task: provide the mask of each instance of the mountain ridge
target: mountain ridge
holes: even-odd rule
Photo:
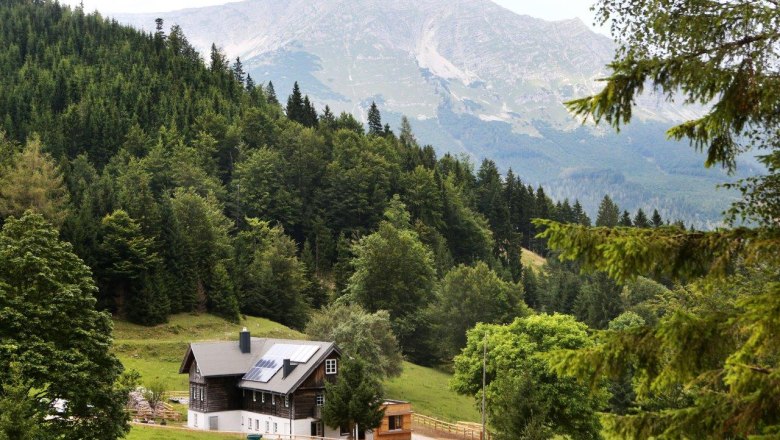
[[[629,209],[650,208],[651,200],[661,200],[664,217],[684,219],[702,225],[718,220],[736,194],[714,189],[729,176],[717,168],[701,174],[702,156],[683,143],[666,141],[663,131],[674,123],[697,116],[702,109],[678,105],[652,95],[639,97],[633,129],[657,144],[655,149],[642,139],[615,133],[606,127],[583,126],[567,112],[562,102],[599,91],[597,79],[606,76],[606,64],[611,61],[615,44],[607,37],[593,32],[580,19],[549,21],[515,13],[487,0],[402,0],[398,2],[327,0],[276,2],[268,0],[249,0],[222,5],[156,14],[114,16],[120,21],[152,32],[155,18],[180,25],[194,46],[207,54],[213,41],[231,58],[239,57],[256,82],[273,81],[279,96],[285,96],[295,80],[319,107],[352,113],[364,119],[372,100],[380,106],[384,121],[397,128],[402,114],[409,117],[420,142],[434,145],[440,152],[464,153],[477,161],[485,157],[495,159],[502,170],[512,169],[531,183],[545,185],[551,193],[580,198],[592,214],[605,187],[581,176],[596,173],[620,175],[627,183],[616,198]],[[758,172],[750,163],[740,173],[740,177]],[[675,163],[675,170],[663,168],[669,162]],[[681,187],[683,196],[674,193]]]

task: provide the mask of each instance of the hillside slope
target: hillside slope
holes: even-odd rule
[[[170,390],[188,390],[188,377],[177,373],[188,344],[196,341],[225,340],[236,339],[241,327],[247,327],[255,337],[267,337],[293,339],[304,339],[306,335],[264,318],[245,317],[238,323],[231,323],[213,315],[180,314],[171,316],[168,323],[152,327],[145,327],[118,320],[114,321],[115,352],[126,369],[134,369],[140,373],[142,383],[146,385],[160,380]],[[423,414],[451,421],[478,421],[478,415],[470,398],[455,394],[448,386],[450,375],[439,371],[405,362],[402,376],[385,382],[386,397],[411,401],[416,411]]]
[[[718,169],[702,172],[703,157],[684,144],[666,140],[664,133],[671,123],[697,115],[702,109],[671,104],[652,96],[641,97],[634,126],[620,134],[580,126],[565,110],[562,102],[594,92],[614,49],[611,40],[590,30],[578,20],[551,22],[513,13],[487,0],[435,0],[390,2],[343,0],[289,1],[249,0],[225,5],[160,14],[118,15],[119,20],[151,31],[156,17],[181,25],[196,46],[206,51],[214,41],[232,58],[239,56],[257,81],[273,81],[280,96],[285,97],[296,79],[318,105],[364,115],[373,100],[381,106],[386,121],[396,128],[402,114],[409,116],[420,141],[434,145],[440,151],[463,152],[478,160],[486,156],[496,159],[503,170],[511,168],[534,184],[541,183],[555,196],[579,198],[592,216],[605,191],[629,210],[658,208],[665,217],[681,218],[703,224],[718,218],[734,195],[714,188],[728,177]],[[751,161],[742,163],[745,176],[758,170]]]

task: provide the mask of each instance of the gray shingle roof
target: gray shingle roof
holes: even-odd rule
[[[191,343],[180,369],[180,373],[188,373],[190,355],[194,358],[203,377],[234,376],[243,376],[275,344],[315,345],[320,347],[307,362],[297,364],[287,377],[283,377],[282,369],[276,372],[267,383],[243,380],[239,381],[239,387],[253,390],[284,394],[288,394],[295,390],[324,360],[334,350],[339,351],[333,342],[291,340],[263,338],[251,338],[251,352],[245,354],[240,351],[238,341]]]

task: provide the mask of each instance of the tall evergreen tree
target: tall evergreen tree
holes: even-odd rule
[[[657,228],[663,226],[664,223],[662,218],[660,214],[657,209],[654,209],[654,210],[651,217],[651,223],[653,227]]]
[[[297,80],[294,84],[292,92],[288,97],[286,109],[286,115],[290,120],[304,124],[306,119],[306,110],[304,106],[304,101]]]
[[[232,70],[234,78],[238,83],[244,86],[245,82],[246,75],[243,69],[243,65],[240,59],[240,57],[236,57],[236,59],[232,67]]]
[[[598,226],[614,227],[618,224],[620,212],[618,207],[607,194],[605,195],[600,204],[595,225]]]
[[[269,81],[265,89],[265,92],[268,102],[274,105],[279,105],[279,102],[272,81]]]
[[[639,208],[636,213],[633,221],[634,225],[639,228],[646,228],[650,227],[650,223],[646,215],[643,210]]]
[[[633,222],[628,211],[624,210],[617,224],[617,226],[630,227],[634,226]]]
[[[372,101],[371,107],[368,112],[368,134],[380,136],[383,135],[384,131],[381,119],[381,115],[376,103]]]

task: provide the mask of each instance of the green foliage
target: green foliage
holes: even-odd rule
[[[239,233],[236,239],[236,272],[234,277],[237,281],[240,308],[243,313],[271,318],[283,324],[296,328],[303,328],[306,322],[309,307],[304,300],[304,292],[307,288],[306,273],[304,265],[297,259],[295,243],[285,235],[281,226],[271,227],[268,222],[247,218],[248,229]]]
[[[375,102],[372,103],[368,112],[367,121],[368,119],[368,133],[372,135],[376,135],[381,136],[383,133],[383,126],[381,120],[381,115]]]
[[[296,193],[291,193],[283,177],[287,172],[287,163],[282,158],[280,153],[266,148],[260,148],[249,153],[245,160],[238,164],[235,171],[233,183],[236,188],[237,209],[239,213],[249,217],[275,219],[285,225],[292,225],[301,208],[301,202]]]
[[[455,357],[455,375],[452,381],[452,388],[462,394],[473,396],[480,403],[482,395],[483,350],[487,347],[485,368],[487,385],[485,389],[490,424],[499,439],[524,439],[549,438],[554,435],[563,435],[578,439],[599,439],[601,427],[597,413],[603,401],[603,391],[593,393],[589,387],[563,375],[551,371],[545,355],[556,350],[584,348],[594,346],[586,332],[586,327],[569,316],[541,314],[519,319],[508,325],[479,324],[468,332],[467,344],[462,353]]]
[[[472,267],[461,265],[453,269],[444,276],[436,290],[436,300],[433,304],[430,315],[436,327],[436,348],[440,351],[442,359],[450,359],[466,345],[466,332],[478,323],[501,324],[509,323],[517,317],[527,316],[530,312],[524,303],[522,286],[501,280],[485,263],[480,262]]]
[[[0,371],[15,373],[0,376],[0,397],[8,399],[8,393],[27,394],[30,400],[24,399],[22,404],[35,406],[34,421],[56,414],[50,405],[40,406],[40,402],[64,398],[68,403],[61,417],[49,417],[39,423],[41,428],[50,435],[66,439],[98,438],[111,439],[122,437],[128,430],[125,410],[126,392],[117,382],[122,370],[121,364],[109,351],[112,343],[110,318],[107,314],[96,312],[94,294],[96,290],[89,268],[73,253],[70,245],[59,240],[57,231],[38,214],[27,213],[20,219],[8,218],[0,234],[0,322]]]
[[[139,225],[123,210],[117,210],[103,218],[101,223],[100,238],[98,246],[99,258],[101,265],[98,269],[98,283],[101,288],[99,299],[103,306],[121,316],[125,316],[135,322],[154,324],[164,321],[170,309],[166,298],[154,298],[155,286],[150,285],[153,272],[159,262],[155,253],[153,241],[143,236]]]
[[[335,427],[342,426],[347,427],[350,433],[348,438],[353,440],[356,423],[361,430],[369,430],[380,426],[385,411],[381,409],[382,388],[380,382],[369,374],[363,361],[345,358],[341,358],[338,374],[336,381],[326,383],[325,394],[325,401],[322,411],[322,420],[329,426]]]
[[[42,425],[44,412],[40,402],[36,402],[30,394],[30,390],[34,389],[34,383],[22,375],[20,366],[12,361],[7,372],[7,377],[0,390],[0,440],[35,440],[42,434]]]
[[[305,333],[314,340],[332,341],[336,343],[346,357],[358,359],[364,362],[368,375],[382,379],[399,376],[402,371],[402,358],[398,343],[393,333],[388,312],[383,310],[373,313],[368,313],[356,305],[343,305],[337,304],[325,308],[312,316],[306,327]]]
[[[777,268],[778,229],[776,219],[776,168],[778,123],[776,86],[777,5],[759,2],[648,1],[601,0],[596,8],[601,21],[609,20],[619,49],[603,90],[596,95],[567,103],[570,109],[581,116],[606,121],[616,127],[628,123],[637,97],[648,84],[668,98],[680,97],[708,108],[704,115],[668,129],[669,137],[689,140],[696,149],[706,150],[706,166],[720,164],[733,172],[738,154],[754,146],[772,151],[759,159],[768,165],[769,174],[737,183],[744,197],[733,206],[728,219],[751,219],[758,229],[738,228],[706,232],[686,231],[678,226],[662,226],[661,216],[652,215],[653,229],[603,228],[592,229],[538,220],[552,248],[560,250],[563,259],[578,259],[585,270],[600,270],[621,281],[648,274],[690,284],[662,297],[658,324],[601,333],[600,344],[592,349],[560,352],[552,358],[558,372],[566,372],[595,383],[603,374],[619,380],[634,371],[635,391],[641,411],[611,418],[608,428],[624,438],[771,438],[780,431],[777,397],[778,346],[776,340],[778,303]]]
[[[27,142],[22,151],[11,156],[7,165],[0,164],[0,218],[11,216],[20,216],[29,209],[41,214],[49,221],[57,225],[61,225],[67,213],[66,207],[69,199],[69,195],[63,183],[63,177],[51,156],[43,152],[40,138],[35,136]]]
[[[619,221],[619,209],[607,194],[603,199],[599,206],[598,213],[595,225],[600,226],[613,227],[617,225]],[[630,220],[629,220],[626,226],[630,226]],[[626,211],[624,217],[628,216]]]
[[[403,349],[408,351],[414,339],[413,334],[419,323],[414,315],[432,300],[432,289],[435,276],[432,254],[420,241],[416,233],[410,229],[400,229],[387,220],[380,224],[377,232],[361,239],[353,247],[355,273],[349,278],[348,295],[370,312],[385,310],[389,312],[395,332]]]

